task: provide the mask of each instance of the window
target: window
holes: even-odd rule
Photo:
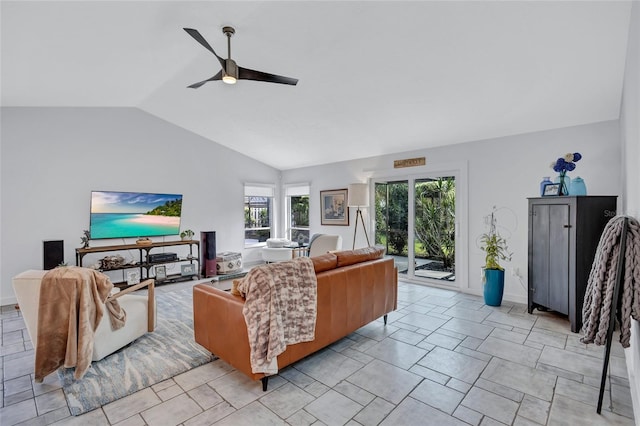
[[[300,184],[298,185],[290,185],[285,188],[286,204],[286,225],[287,233],[286,237],[292,241],[300,243],[309,243],[309,184]]]
[[[266,242],[266,240],[272,236],[273,230],[273,209],[274,187],[270,185],[261,185],[245,184],[244,195],[245,248],[251,246]]]

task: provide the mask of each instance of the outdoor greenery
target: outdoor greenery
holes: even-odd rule
[[[269,216],[270,200],[266,197],[255,197],[245,197],[244,215],[245,223],[245,228],[256,228],[269,227]]]
[[[244,214],[245,230],[245,241],[252,241],[263,242],[271,237],[271,228],[270,217],[271,197],[245,196]]]
[[[309,227],[309,196],[291,196],[291,225],[294,227]]]
[[[384,245],[387,249],[387,254],[392,254],[406,256],[408,253],[407,249],[408,209],[408,186],[407,182],[389,182],[389,183],[376,185],[376,204],[375,208],[376,222],[376,244]]]
[[[245,205],[244,212],[245,224],[245,228],[258,228],[266,226],[270,226],[268,224],[269,215],[268,217],[268,210],[265,208],[261,209],[251,209]],[[257,210],[257,216],[251,213]]]
[[[437,259],[442,261],[445,268],[452,268],[455,258],[455,180],[450,177],[420,182],[416,186],[416,216],[415,230],[416,238],[424,250],[420,255],[430,259]]]
[[[455,180],[452,176],[435,179],[427,179],[415,182],[415,241],[414,252],[416,258],[420,258],[441,261],[445,269],[454,270],[455,252]],[[376,244],[384,245],[390,255],[408,256],[408,183],[404,181],[377,184],[375,189],[376,193],[375,213],[376,221]]]
[[[291,212],[290,225],[291,227],[290,232],[290,240],[300,243],[309,242],[309,196],[290,196],[290,203]]]

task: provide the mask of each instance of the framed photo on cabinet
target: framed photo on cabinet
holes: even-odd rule
[[[542,196],[556,196],[560,195],[560,191],[561,185],[560,183],[549,183],[544,186]]]

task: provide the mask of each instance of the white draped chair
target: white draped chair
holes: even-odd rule
[[[115,331],[111,329],[111,324],[106,306],[102,306],[104,314],[94,334],[94,347],[92,361],[97,361],[125,346],[146,333],[154,330],[156,323],[155,311],[154,280],[148,280],[119,291],[116,287],[108,299],[117,299],[120,305],[126,312],[126,321],[123,327]],[[19,274],[13,278],[12,283],[16,297],[34,348],[36,348],[38,332],[37,328],[41,283],[44,276],[48,271],[44,270],[29,270]],[[147,295],[137,295],[129,293],[148,286]]]

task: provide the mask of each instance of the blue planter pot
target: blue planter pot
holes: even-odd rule
[[[485,269],[484,298],[486,304],[492,306],[500,306],[502,300],[504,288],[504,271],[495,269]]]

